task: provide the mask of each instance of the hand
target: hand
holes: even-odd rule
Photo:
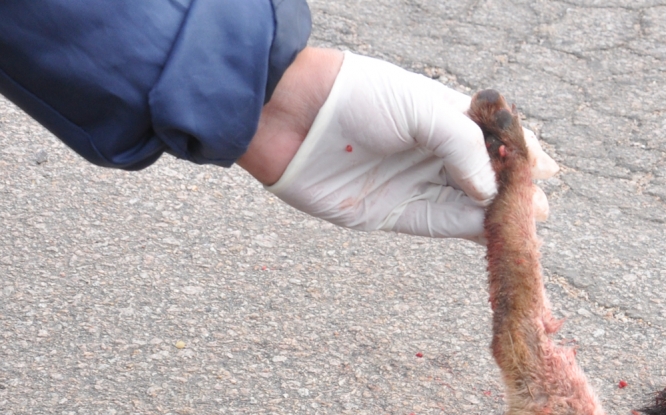
[[[300,210],[338,225],[359,230],[386,230],[433,237],[459,237],[475,240],[483,233],[484,206],[497,194],[495,180],[480,128],[463,114],[469,103],[469,98],[425,77],[411,73],[382,61],[347,53],[334,85],[303,143],[278,182],[267,188],[281,199]]]

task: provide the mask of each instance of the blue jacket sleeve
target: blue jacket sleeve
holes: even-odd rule
[[[284,72],[307,42],[310,32],[310,12],[304,0],[100,0],[2,0],[0,6],[0,91],[87,160],[101,166],[135,170],[149,166],[165,152],[193,162],[229,166],[244,153],[256,130],[261,111]]]

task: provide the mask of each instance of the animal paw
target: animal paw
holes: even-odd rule
[[[482,129],[490,157],[494,161],[502,161],[509,155],[525,158],[529,155],[523,131],[515,105],[509,106],[504,98],[498,91],[491,89],[486,89],[475,94],[472,99],[468,115]]]

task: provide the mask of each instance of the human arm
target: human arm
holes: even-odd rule
[[[229,167],[243,154],[255,133],[262,109],[286,69],[306,43],[310,32],[310,14],[305,0],[237,1],[198,0],[190,1],[133,0],[73,2],[69,0],[0,1],[0,92],[20,107],[86,160],[100,166],[137,171],[152,164],[165,152],[192,162]]]
[[[98,1],[79,3],[62,0],[37,0],[28,3],[11,0],[0,5],[0,47],[0,90],[86,159],[98,165],[133,170],[147,167],[166,152],[193,162],[229,166],[236,161],[285,201],[308,213],[347,227],[366,230],[381,229],[436,236],[472,235],[482,213],[479,205],[492,196],[494,182],[488,174],[486,149],[465,146],[481,137],[478,128],[462,115],[470,98],[389,64],[365,58],[359,68],[366,77],[357,85],[343,85],[338,74],[344,60],[341,52],[306,48],[290,66],[291,60],[305,44],[309,30],[309,14],[304,0],[261,2],[236,2],[196,1],[186,9],[179,3],[123,1],[113,5]],[[351,130],[354,139],[335,148],[353,147],[353,157],[337,158],[338,153],[310,158],[303,152],[315,144],[337,146],[343,138],[331,128],[312,128],[327,114],[343,115],[339,108],[355,108],[354,113],[371,117],[373,132],[367,123]],[[364,167],[383,161],[382,179],[393,191],[392,196],[364,193],[357,183],[335,172],[351,160],[358,165],[363,145],[373,147],[360,162]],[[425,134],[376,134],[377,128],[386,128],[399,119],[401,123],[437,121],[434,142],[424,143]],[[304,191],[313,175],[308,166],[327,176],[319,189],[346,196],[335,207],[331,198],[317,202]],[[406,161],[423,149],[433,152],[429,173],[400,170]],[[367,105],[356,107],[364,99],[385,99],[397,91],[404,100],[387,113]],[[402,214],[411,212],[419,205],[438,213],[424,225],[422,212],[411,216],[421,222],[417,227]],[[422,109],[430,101],[430,113],[401,118],[403,109]],[[449,205],[447,210],[430,200],[438,190]],[[437,141],[449,135],[459,138],[449,141],[436,152]],[[396,163],[386,163],[387,155],[397,156],[399,148],[402,159]],[[361,209],[371,203],[389,211]],[[372,80],[384,79],[387,84],[371,87]],[[348,95],[330,93],[335,87]],[[362,171],[356,181],[368,176]],[[335,219],[342,213],[346,220]]]

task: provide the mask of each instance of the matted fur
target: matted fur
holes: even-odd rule
[[[556,415],[602,415],[604,411],[575,360],[575,350],[555,345],[549,335],[557,331],[562,323],[552,317],[549,304],[545,294],[539,259],[540,242],[537,237],[532,198],[534,193],[527,148],[515,106],[511,108],[497,91],[486,90],[475,94],[468,114],[482,129],[497,178],[498,194],[486,211],[485,226],[489,280],[490,301],[493,312],[493,330],[492,353],[501,370],[505,388],[509,415],[551,414]]]
[[[666,415],[666,388],[664,390],[655,394],[654,401],[653,405],[642,409],[639,411],[649,415]]]

